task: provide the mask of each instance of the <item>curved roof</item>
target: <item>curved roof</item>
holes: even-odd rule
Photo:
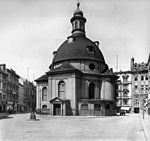
[[[68,42],[68,40],[67,40],[64,42],[62,44],[58,49],[53,60],[53,64],[60,62],[71,60],[91,60],[100,62],[105,64],[105,61],[102,53],[96,44],[89,39],[84,36],[73,36],[69,37],[74,39],[73,40],[72,42]],[[92,51],[89,49],[92,48]]]

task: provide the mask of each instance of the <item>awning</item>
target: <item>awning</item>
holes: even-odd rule
[[[129,107],[121,107],[121,110],[129,110],[131,108]]]

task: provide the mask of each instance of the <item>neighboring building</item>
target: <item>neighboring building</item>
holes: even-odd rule
[[[148,89],[149,87],[148,91],[149,89],[148,94],[148,98],[147,103],[148,113],[150,116],[150,55],[149,53],[148,63],[147,61],[148,71]]]
[[[24,103],[24,79],[20,77],[19,80],[19,88],[18,93],[19,97],[18,104],[18,112],[24,112],[25,110],[24,106],[25,108]]]
[[[7,78],[6,65],[4,64],[0,64],[0,112],[5,112],[6,110],[7,98],[6,100],[7,96]]]
[[[7,69],[7,77],[8,75],[7,80],[7,93],[8,91],[7,96],[7,110],[10,110],[17,111],[18,102],[19,94],[18,96],[19,82],[19,75],[17,75],[15,71],[12,69]]]
[[[143,110],[147,97],[148,98],[149,82],[148,70],[147,63],[136,63],[134,62],[134,58],[131,59],[131,63],[132,79],[132,112],[136,113],[140,113],[141,110]]]
[[[13,69],[7,69],[5,64],[0,64],[0,112],[8,112],[6,111],[13,112],[23,112],[33,110],[35,110],[36,104],[36,86],[31,82],[22,78],[18,75],[16,73]]]
[[[24,84],[24,105],[25,111],[28,111],[35,110],[36,104],[36,89],[35,85],[31,82],[27,80],[25,80],[23,86]]]
[[[132,91],[131,86],[132,88],[131,78],[132,72],[130,71],[122,71],[114,73],[118,76],[119,76],[119,78],[117,82],[118,87],[117,94],[117,98],[116,96],[117,101],[116,102],[117,112],[121,111],[120,110],[120,109],[125,110],[128,112],[130,112],[131,108],[131,93]]]
[[[106,64],[102,53],[99,48],[99,41],[94,42],[87,38],[85,34],[85,25],[86,19],[83,15],[83,12],[79,8],[79,4],[78,2],[77,7],[71,19],[72,29],[72,35],[68,37],[66,41],[60,46],[56,52],[54,52],[54,56],[51,66],[50,64],[50,69],[47,73],[36,80],[37,84],[37,102],[36,109],[40,111],[42,108],[42,111],[48,111],[52,115],[100,115],[107,116],[115,114],[115,109],[116,81],[118,77],[111,72],[108,68],[107,64]]]

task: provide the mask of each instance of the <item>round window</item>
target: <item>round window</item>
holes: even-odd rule
[[[95,65],[93,64],[89,64],[89,68],[92,70],[96,69],[95,68]]]

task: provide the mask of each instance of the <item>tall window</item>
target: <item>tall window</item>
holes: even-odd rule
[[[144,79],[144,76],[141,76],[141,81],[145,80]]]
[[[66,86],[64,81],[60,81],[58,85],[58,97],[63,98],[65,98],[65,92]]]
[[[90,83],[89,86],[89,99],[94,99],[95,87],[96,86],[92,83]]]
[[[79,22],[75,21],[75,29],[79,28],[78,27],[78,23]]]
[[[139,100],[135,100],[134,102],[134,106],[137,107],[139,107]]]
[[[136,81],[138,81],[138,76],[135,76],[134,79]]]
[[[42,101],[46,101],[47,99],[47,88],[45,86],[42,90]]]

